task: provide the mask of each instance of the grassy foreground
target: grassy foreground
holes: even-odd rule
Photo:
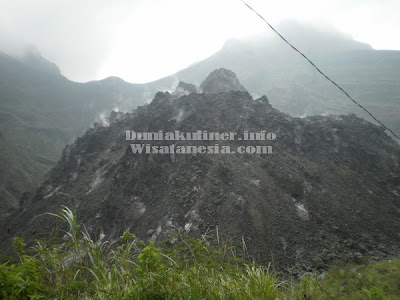
[[[287,299],[400,299],[400,260],[388,261],[369,265],[349,266],[343,269],[332,269],[322,280],[315,274],[308,274],[295,283],[278,282],[277,273],[265,267],[246,263],[236,257],[234,248],[228,243],[221,243],[216,247],[211,246],[205,235],[195,240],[178,232],[174,237],[157,246],[154,242],[139,241],[130,231],[125,231],[118,246],[99,241],[93,241],[88,234],[79,231],[76,215],[65,207],[58,216],[67,222],[69,226],[66,239],[58,242],[54,240],[40,241],[27,253],[22,238],[13,238],[14,247],[19,257],[19,261],[8,261],[0,266],[0,299],[278,299],[282,300]]]

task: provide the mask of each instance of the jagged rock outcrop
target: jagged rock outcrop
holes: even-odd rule
[[[296,275],[314,268],[322,268],[336,260],[346,261],[363,257],[377,259],[400,254],[400,147],[378,127],[353,115],[345,116],[294,118],[271,107],[266,97],[255,100],[246,91],[231,91],[223,93],[192,93],[178,97],[158,92],[151,103],[128,114],[120,114],[106,127],[99,126],[88,130],[86,134],[65,148],[61,160],[49,173],[34,197],[25,201],[21,208],[0,221],[1,237],[19,234],[29,239],[50,231],[56,220],[49,216],[34,217],[45,212],[56,212],[63,204],[77,209],[79,219],[93,236],[105,233],[105,239],[116,240],[127,227],[141,239],[161,240],[169,230],[180,228],[195,236],[218,227],[220,235],[240,247],[245,240],[250,256],[258,262],[266,264],[272,261],[278,270]],[[126,140],[128,131],[139,133],[172,133],[176,131],[193,133],[198,131],[236,133],[232,140]],[[193,146],[214,147],[214,153],[179,154],[175,153],[159,154],[172,144],[179,146]],[[239,153],[239,147],[271,146],[269,154]],[[277,139],[245,140],[246,133],[275,133]],[[159,148],[149,147],[151,154],[134,153],[132,145],[139,149],[143,144]],[[221,154],[223,147],[229,146],[232,154]],[[210,91],[212,84],[208,80],[201,85]],[[3,251],[7,251],[6,242],[2,242]]]
[[[210,73],[200,86],[202,92],[207,93],[216,93],[234,91],[247,91],[240,83],[236,76],[232,71],[222,68],[220,68]]]
[[[183,82],[184,81],[180,81],[174,92],[171,94],[179,97],[183,95],[187,95],[191,93],[198,93],[199,91],[198,87],[196,87],[196,85]]]

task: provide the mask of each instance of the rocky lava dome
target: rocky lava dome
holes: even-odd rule
[[[221,237],[240,247],[245,241],[250,257],[260,263],[267,264],[272,262],[277,270],[295,275],[314,268],[321,269],[337,260],[346,261],[363,258],[380,259],[400,254],[400,148],[381,128],[353,115],[341,116],[294,118],[271,107],[266,96],[255,99],[242,87],[233,72],[220,69],[212,73],[202,84],[200,89],[182,83],[178,94],[157,93],[152,102],[129,113],[112,113],[108,127],[97,125],[64,149],[62,158],[50,172],[34,196],[24,199],[21,208],[3,216],[0,221],[1,237],[20,234],[28,240],[50,232],[56,221],[52,216],[37,216],[46,212],[57,212],[62,204],[77,210],[79,222],[95,237],[105,234],[104,240],[116,241],[124,230],[128,229],[142,239],[160,241],[170,230],[179,229],[195,236],[217,228]],[[198,131],[236,133],[239,138],[245,132],[271,132],[277,136],[274,140],[222,140],[136,141],[126,140],[126,131],[145,132],[194,132]],[[228,146],[232,149],[242,146],[270,146],[272,150],[270,154],[243,153],[145,154],[133,153],[131,144],[174,145]],[[9,242],[2,242],[3,251],[7,254]]]

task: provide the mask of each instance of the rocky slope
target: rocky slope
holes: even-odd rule
[[[161,240],[169,230],[180,228],[190,234],[197,235],[218,227],[220,236],[241,247],[243,239],[252,258],[265,265],[271,261],[278,270],[296,275],[313,268],[322,268],[336,260],[352,260],[364,257],[376,259],[400,254],[400,147],[378,127],[353,115],[341,116],[294,118],[273,108],[265,96],[255,100],[245,91],[228,91],[227,87],[235,83],[236,77],[227,83],[224,76],[214,76],[214,86],[221,86],[221,93],[185,93],[181,96],[158,92],[152,102],[129,113],[112,113],[109,126],[96,126],[65,148],[61,160],[48,174],[34,197],[25,200],[21,208],[11,213],[0,221],[3,253],[8,253],[7,239],[18,234],[30,239],[50,232],[56,221],[50,216],[35,217],[45,212],[56,212],[62,204],[76,209],[81,222],[95,238],[104,233],[106,240],[116,240],[127,227],[142,239]],[[234,140],[206,141],[159,141],[127,141],[126,131],[171,133],[176,131],[193,132],[197,131],[237,133]],[[188,146],[231,146],[232,154],[134,154],[131,144],[165,145]],[[258,132],[276,133],[276,139],[252,141],[243,139],[245,131]],[[237,153],[241,146],[271,146],[269,154]]]

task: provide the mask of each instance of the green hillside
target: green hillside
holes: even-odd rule
[[[46,172],[57,162],[65,145],[73,142],[75,138],[81,135],[91,126],[102,117],[108,116],[113,108],[117,107],[122,110],[131,110],[141,103],[152,94],[152,90],[147,86],[127,83],[120,79],[111,77],[101,81],[85,83],[78,83],[70,81],[61,75],[58,69],[55,65],[36,55],[28,55],[21,59],[17,59],[0,53],[0,213],[11,207],[16,207],[23,193],[27,191],[34,191],[42,181]]]

